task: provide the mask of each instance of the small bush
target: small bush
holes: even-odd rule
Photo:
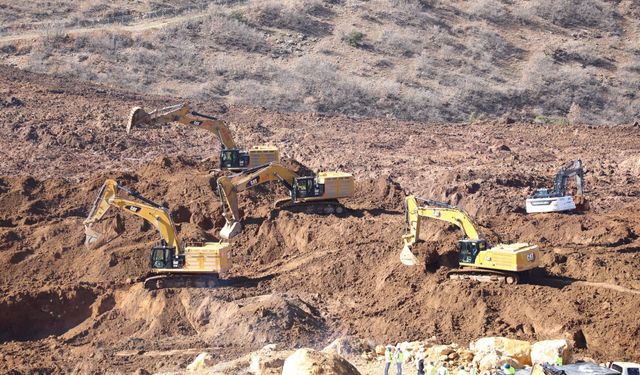
[[[232,11],[231,11],[229,15],[230,18],[235,20],[239,22],[245,22],[246,20],[243,12],[241,11],[243,10],[236,9]]]
[[[264,26],[276,28],[292,30],[300,33],[319,36],[328,34],[331,30],[331,26],[324,22],[319,21],[310,16],[304,8],[305,3],[297,7],[291,7],[283,5],[280,1],[264,1],[251,5],[247,16],[251,24],[255,26]],[[312,6],[309,10],[315,9]]]
[[[548,21],[560,26],[569,28],[574,27],[597,27],[606,30],[618,29],[615,13],[609,4],[601,0],[565,0],[561,1],[555,0],[540,0],[533,7],[535,14]]]
[[[344,40],[351,46],[357,48],[362,46],[365,34],[359,31],[353,30],[344,36],[343,39]]]
[[[389,31],[384,31],[379,41],[375,42],[376,49],[382,52],[392,55],[397,56],[412,57],[417,51],[417,42],[406,35],[402,35],[398,33]]]

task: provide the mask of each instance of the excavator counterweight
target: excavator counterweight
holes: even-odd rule
[[[178,239],[175,225],[168,210],[164,207],[118,184],[115,180],[108,179],[102,186],[90,212],[87,218],[84,222],[87,245],[95,242],[102,236],[92,226],[103,218],[110,207],[114,206],[143,219],[156,228],[160,236],[160,243],[151,249],[149,264],[152,271],[145,280],[145,287],[150,289],[172,287],[199,286],[212,286],[220,273],[228,270],[229,266],[228,248],[230,243],[222,242],[211,242],[183,247]],[[124,192],[136,200],[125,199],[118,196],[118,192]]]
[[[538,267],[540,258],[538,247],[527,243],[499,244],[493,247],[489,245],[488,241],[481,237],[470,217],[461,209],[444,203],[420,199],[410,195],[405,198],[405,211],[407,226],[407,231],[403,238],[403,248],[400,254],[400,259],[403,264],[413,266],[420,262],[410,249],[419,239],[421,218],[430,218],[456,225],[462,232],[463,238],[458,243],[458,261],[461,269],[449,271],[449,278],[468,278],[483,281],[502,281],[508,283],[517,283],[520,274]]]

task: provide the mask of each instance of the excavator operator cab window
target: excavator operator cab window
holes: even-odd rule
[[[460,240],[459,243],[459,261],[462,263],[469,263],[473,264],[479,252],[486,250],[488,247],[487,240]]]
[[[150,267],[155,269],[166,268],[177,268],[182,267],[181,260],[174,257],[175,249],[172,247],[161,247],[153,247],[151,251]]]
[[[312,187],[309,186],[309,183],[312,183],[312,179],[304,177],[296,179],[296,196],[299,198],[304,198],[310,195],[311,189]]]
[[[312,197],[316,196],[321,195],[321,191],[315,182],[315,177],[301,177],[296,179],[296,183],[295,192],[297,198],[301,198]]]
[[[220,160],[220,167],[223,168],[230,168],[237,167],[238,163],[238,154],[239,154],[238,150],[223,150],[221,151]]]

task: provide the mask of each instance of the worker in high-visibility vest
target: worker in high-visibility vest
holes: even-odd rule
[[[394,357],[394,347],[391,345],[387,345],[385,348],[385,352],[384,354],[385,358],[385,362],[384,375],[389,375],[389,369]]]
[[[505,363],[503,367],[503,372],[507,375],[512,375],[516,373],[515,368],[508,363]]]
[[[397,375],[402,375],[402,365],[404,361],[404,353],[401,348],[399,343],[398,345],[397,343],[395,354],[395,360],[397,368]]]
[[[558,366],[562,366],[563,364],[563,360],[562,356],[558,355],[557,355],[555,359],[555,364]]]

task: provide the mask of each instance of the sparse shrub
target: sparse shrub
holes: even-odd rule
[[[485,115],[482,113],[478,113],[474,111],[469,114],[467,122],[472,123],[473,123],[484,120],[485,119]]]
[[[7,54],[14,54],[17,52],[17,48],[12,44],[7,44],[0,46],[0,53]]]
[[[505,6],[500,0],[479,0],[471,5],[469,9],[469,13],[472,17],[476,17],[482,19],[498,24],[507,24],[512,23],[514,19]]]
[[[224,46],[252,52],[266,52],[269,48],[264,36],[259,32],[248,25],[235,19],[231,19],[221,16],[211,16],[204,22],[204,35],[209,35],[219,44]]]
[[[343,39],[344,40],[351,46],[357,48],[362,46],[363,44],[364,36],[366,36],[362,32],[355,30],[353,30],[344,36]]]
[[[245,22],[246,20],[243,11],[239,9],[235,9],[230,12],[229,17],[239,22]]]
[[[250,6],[247,16],[250,23],[256,26],[264,26],[291,30],[310,35],[327,35],[331,29],[330,25],[324,22],[319,21],[310,16],[304,9],[304,2],[301,6],[295,7],[285,6],[279,1],[262,1]]]
[[[409,36],[390,31],[384,31],[379,41],[377,41],[375,45],[378,50],[382,52],[396,56],[401,55],[399,56],[412,57],[417,51],[416,41],[411,39]]]
[[[533,7],[535,14],[557,25],[564,27],[596,27],[607,30],[612,30],[618,28],[616,19],[616,14],[609,4],[601,0],[565,0],[561,1],[555,0],[539,0]]]

